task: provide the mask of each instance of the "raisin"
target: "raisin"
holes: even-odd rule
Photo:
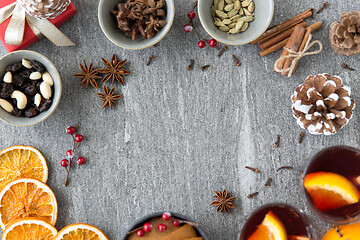
[[[14,110],[10,113],[13,115],[19,117],[23,114],[23,110],[17,109],[19,108],[14,108]]]
[[[31,83],[33,84],[29,84],[25,89],[25,93],[31,96],[32,96],[36,95],[37,91],[38,93],[35,83]]]
[[[25,79],[30,77],[31,72],[28,70],[27,69],[23,70],[23,71],[19,73],[19,76]]]
[[[33,68],[37,71],[41,73],[44,73],[46,70],[44,66],[39,62],[35,60],[32,60],[30,63]]]
[[[25,117],[30,118],[34,117],[38,115],[38,113],[36,109],[37,108],[31,107],[33,108],[30,108],[26,110],[25,109],[24,115]]]
[[[51,106],[52,104],[52,100],[50,99],[42,99],[40,107],[37,109],[41,112],[47,111]]]
[[[1,98],[6,98],[10,97],[10,96],[14,90],[14,88],[12,84],[8,83],[4,83],[2,87],[1,92],[0,94]]]
[[[15,75],[14,75],[12,80],[12,84],[17,87],[22,87],[20,86],[24,85],[25,81],[26,80],[19,75],[17,74]]]
[[[22,63],[20,62],[16,62],[18,63],[15,63],[6,67],[6,71],[9,72],[9,71],[15,73],[13,72],[18,72],[22,67]]]

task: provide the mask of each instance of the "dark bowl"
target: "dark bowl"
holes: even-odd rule
[[[128,232],[140,227],[145,223],[151,220],[151,219],[161,217],[164,212],[157,212],[145,216],[136,220],[128,229],[121,239],[126,240],[127,240],[128,236]],[[183,215],[176,213],[170,212],[173,217],[183,220],[191,222],[195,222],[193,220]],[[208,240],[208,238],[205,234],[203,230],[198,226],[199,227],[194,227],[199,237],[201,237],[205,240]]]

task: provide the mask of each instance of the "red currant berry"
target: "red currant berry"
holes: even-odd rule
[[[139,229],[138,231],[137,229],[136,235],[139,237],[143,237],[145,233],[143,229]]]
[[[75,141],[79,143],[83,141],[83,136],[79,134],[78,133],[75,137]]]
[[[162,217],[164,221],[169,221],[171,218],[171,213],[167,212],[163,213]]]
[[[71,126],[69,126],[66,131],[67,131],[68,134],[73,135],[76,131],[75,127]]]
[[[146,232],[151,232],[153,228],[153,225],[150,223],[148,222],[143,225],[143,230]]]
[[[215,39],[211,39],[210,41],[209,39],[209,46],[212,47],[216,47],[217,45],[217,41]]]
[[[189,13],[188,11],[188,16],[190,19],[194,19],[196,15],[194,11],[190,11]]]
[[[164,224],[160,224],[158,225],[158,229],[160,232],[164,232],[167,228],[168,227]]]
[[[63,159],[61,162],[61,166],[66,168],[68,166],[69,162],[67,159]]]
[[[173,221],[172,222],[173,226],[178,227],[180,226],[180,222],[175,220]]]
[[[206,45],[205,41],[202,40],[198,42],[198,47],[200,48],[204,48]]]
[[[80,157],[77,159],[77,163],[80,165],[83,165],[85,162],[85,158],[84,157]]]
[[[184,31],[186,32],[190,32],[194,29],[193,28],[190,24],[186,24],[184,27]]]
[[[68,150],[66,153],[66,156],[69,158],[73,158],[74,156],[74,154],[72,150]]]

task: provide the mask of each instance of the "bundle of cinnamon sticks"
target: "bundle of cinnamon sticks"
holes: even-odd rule
[[[320,28],[321,28],[321,23],[317,23],[312,25],[308,27],[304,20],[312,16],[313,14],[313,9],[309,9],[292,18],[274,27],[269,29],[262,35],[257,39],[249,44],[255,44],[257,43],[260,47],[262,51],[259,52],[260,56],[263,57],[284,47],[288,42],[292,33],[294,32],[296,26],[301,26],[304,28],[311,28],[312,32]]]

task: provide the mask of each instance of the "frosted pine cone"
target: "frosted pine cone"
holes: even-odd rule
[[[63,12],[64,12],[71,2],[71,0],[17,0],[25,9],[28,14],[35,17],[39,19],[46,18],[54,18],[61,14]]]
[[[350,56],[360,53],[360,11],[355,11],[353,12],[347,12],[343,13],[338,21],[332,23],[330,29],[330,40],[332,48],[340,54]]]
[[[303,128],[308,130],[312,134],[318,134],[331,135],[337,133],[341,128],[347,124],[351,117],[353,112],[352,111],[355,105],[353,100],[350,98],[351,92],[350,87],[346,86],[342,86],[342,81],[340,77],[332,77],[327,74],[320,74],[316,76],[312,75],[307,78],[304,83],[297,87],[292,98],[293,106],[292,104],[293,115],[297,120],[298,125]]]

